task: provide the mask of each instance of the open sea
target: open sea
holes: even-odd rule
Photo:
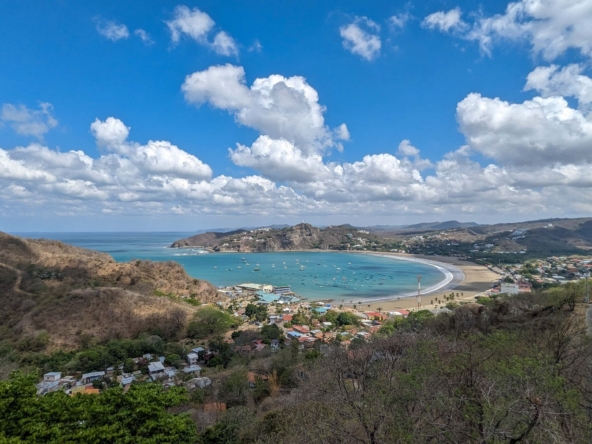
[[[234,285],[248,282],[290,286],[295,293],[311,300],[323,300],[332,299],[339,302],[349,303],[414,296],[417,290],[417,275],[421,275],[422,294],[441,287],[449,287],[453,281],[459,278],[457,269],[437,263],[419,262],[373,254],[330,252],[280,252],[258,253],[214,253],[204,254],[196,249],[172,249],[167,247],[174,241],[189,236],[194,233],[14,233],[22,237],[55,239],[70,244],[107,253],[120,263],[136,259],[148,259],[156,261],[175,261],[181,264],[192,277],[207,280],[218,286]]]

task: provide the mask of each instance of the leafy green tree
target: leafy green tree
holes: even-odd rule
[[[255,319],[260,322],[262,322],[266,320],[268,316],[268,311],[266,306],[262,304],[248,304],[245,309],[245,315],[251,319]]]
[[[224,402],[225,401],[229,407],[246,404],[249,391],[249,383],[247,377],[247,372],[245,368],[239,368],[232,372],[223,382],[218,394]]]
[[[195,426],[188,416],[169,413],[169,409],[186,401],[186,394],[183,389],[175,388],[166,391],[158,384],[134,384],[126,394],[121,388],[111,388],[98,395],[77,395],[72,397],[63,392],[54,392],[41,397],[36,396],[36,376],[32,374],[14,373],[9,380],[0,382],[0,436],[11,442],[44,443],[132,443],[194,443],[196,438]]]
[[[262,327],[261,332],[261,336],[265,339],[269,340],[280,339],[280,338],[282,334],[280,330],[276,324],[272,324],[270,325],[266,325]]]
[[[124,365],[123,370],[125,373],[131,373],[133,372],[135,368],[135,364],[133,360],[130,358],[129,358],[124,361]]]
[[[204,307],[196,312],[194,319],[189,324],[187,328],[187,337],[194,339],[202,339],[212,335],[222,334],[238,324],[237,320],[232,316],[227,313],[217,309],[209,307]]]
[[[351,313],[345,312],[343,312],[338,315],[337,320],[337,324],[341,326],[346,325],[357,325],[358,321],[357,317]]]

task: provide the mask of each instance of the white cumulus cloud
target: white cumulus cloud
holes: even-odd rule
[[[103,36],[108,39],[114,42],[123,39],[127,39],[129,36],[129,31],[126,25],[117,23],[118,22],[107,20],[98,20],[96,27],[97,31]]]
[[[466,23],[461,19],[462,12],[458,7],[446,12],[440,11],[429,15],[423,20],[422,25],[424,28],[435,29],[444,32],[458,31],[463,29],[466,27]]]
[[[186,101],[199,105],[209,103],[215,107],[229,111],[240,124],[254,128],[273,139],[284,139],[295,145],[304,153],[318,152],[333,143],[330,130],[326,127],[323,115],[326,109],[320,105],[317,91],[309,85],[303,77],[297,76],[287,78],[280,75],[272,75],[268,77],[256,79],[249,88],[246,83],[244,68],[228,64],[221,66],[213,66],[204,71],[197,72],[187,76],[182,86]]]
[[[154,44],[154,42],[151,38],[150,34],[144,30],[142,29],[136,29],[134,32],[135,35],[139,37],[146,46],[150,46],[150,45]]]
[[[553,60],[572,48],[586,57],[592,57],[592,0],[520,0],[508,3],[504,13],[491,16],[475,15],[473,20],[468,23],[462,21],[459,7],[447,12],[439,12],[429,15],[423,22],[424,26],[445,32],[456,30],[461,38],[478,42],[482,51],[489,55],[494,44],[499,42],[516,41],[529,42],[535,55],[541,54],[546,60]]]
[[[181,4],[174,9],[173,19],[165,22],[170,30],[173,43],[178,43],[184,35],[190,38],[200,44],[210,48],[218,54],[227,56],[238,55],[238,46],[232,37],[224,31],[217,32],[213,39],[210,39],[210,35],[213,31],[215,27],[215,21],[206,13],[196,8],[191,9]]]
[[[381,40],[377,32],[381,29],[376,23],[366,17],[357,17],[353,22],[343,26],[339,29],[342,40],[343,46],[353,54],[358,55],[367,60],[372,60],[379,55],[381,47]]]
[[[581,109],[589,111],[592,104],[592,78],[582,74],[584,67],[578,64],[572,64],[561,68],[555,64],[547,67],[538,67],[528,75],[525,90],[536,90],[545,97],[560,96],[573,97],[577,99]]]
[[[49,103],[45,102],[41,102],[38,110],[30,109],[23,105],[3,104],[0,115],[0,121],[6,123],[11,126],[16,133],[27,136],[31,135],[40,139],[51,129],[57,126],[58,122],[53,115],[53,106]]]

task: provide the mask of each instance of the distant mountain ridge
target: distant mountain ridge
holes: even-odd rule
[[[293,251],[313,249],[332,250],[406,251],[421,254],[468,255],[474,244],[481,242],[487,245],[494,244],[493,250],[502,252],[526,250],[540,256],[556,254],[582,254],[592,248],[592,218],[556,218],[521,222],[484,225],[473,222],[446,221],[442,222],[430,222],[401,226],[379,226],[357,227],[347,224],[319,228],[306,223],[298,224],[293,227],[242,229],[225,232],[209,232],[178,240],[171,244],[171,248],[201,247],[216,251],[235,251],[254,252],[277,251]],[[526,230],[529,234],[519,239],[510,239],[510,232],[515,230]],[[410,242],[420,243],[424,246],[413,246]],[[455,245],[465,248],[448,248]]]

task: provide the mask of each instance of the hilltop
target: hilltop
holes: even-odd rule
[[[118,263],[109,255],[68,245],[54,240],[37,240],[20,238],[0,232],[0,340],[8,340],[12,342],[35,341],[40,337],[48,349],[65,348],[76,348],[85,337],[93,337],[100,341],[116,338],[132,338],[141,332],[167,330],[171,325],[185,322],[195,310],[194,304],[218,300],[219,296],[215,288],[208,282],[190,278],[179,264],[173,262],[159,263],[148,261],[135,261],[128,263]]]
[[[379,236],[368,231],[356,228],[350,225],[331,226],[323,228],[318,228],[306,223],[302,223],[292,227],[280,228],[262,228],[250,230],[243,229],[224,233],[211,232],[197,235],[174,242],[171,246],[173,248],[200,247],[218,251],[257,252],[282,251],[292,251],[316,249],[325,250],[344,250],[356,248],[389,248],[389,242]]]

